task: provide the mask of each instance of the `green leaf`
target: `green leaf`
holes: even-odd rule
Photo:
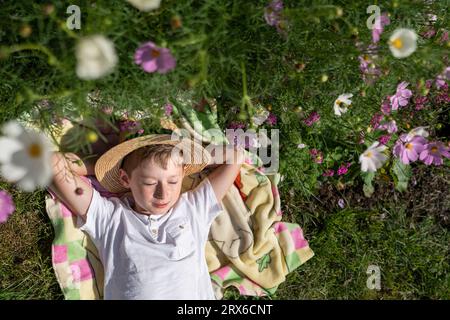
[[[395,187],[398,191],[402,192],[407,190],[408,183],[411,176],[412,174],[411,167],[412,166],[403,164],[399,159],[395,159],[393,163],[392,170],[392,175],[394,179]]]
[[[271,261],[270,254],[270,252],[269,252],[262,257],[256,261],[258,263],[259,267],[258,266],[258,271],[261,272],[268,267]]]
[[[366,173],[362,173],[363,181],[364,179],[363,191],[365,196],[367,197],[371,197],[374,191],[374,186],[373,188],[372,182],[374,178],[375,174],[375,172],[368,172]]]

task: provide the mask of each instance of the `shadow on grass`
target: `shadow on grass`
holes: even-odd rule
[[[447,170],[432,172],[428,169],[417,172],[415,184],[404,195],[380,186],[378,196],[367,200],[354,188],[340,192],[330,193],[317,200],[308,200],[302,197],[291,197],[282,194],[282,201],[285,211],[284,220],[300,223],[315,254],[313,258],[290,274],[274,295],[263,299],[450,299],[448,288],[450,281],[449,248],[450,238],[445,218],[448,214],[448,183],[443,183]],[[3,182],[0,186],[12,194],[18,209],[5,224],[0,225],[0,299],[63,299],[51,265],[51,243],[54,236],[51,224],[45,213],[44,192],[20,193]],[[367,286],[367,270],[370,265],[378,266],[381,271],[381,290],[370,290]],[[236,289],[227,289],[224,295],[224,299],[261,299],[256,297],[241,297]],[[345,197],[348,208],[342,209],[336,206],[337,197]]]
[[[283,201],[288,215],[303,226],[311,247],[315,252],[315,256],[304,265],[288,276],[286,282],[281,285],[274,298],[285,299],[450,299],[448,287],[450,280],[450,240],[448,219],[450,206],[449,183],[449,167],[415,167],[414,178],[407,192],[401,193],[395,191],[390,183],[378,182],[374,196],[370,198],[364,197],[361,186],[339,190],[330,185],[324,185],[318,197],[309,201],[300,197],[289,197],[288,193]],[[371,265],[380,267],[381,273],[381,290],[371,290],[367,288],[368,269]],[[339,199],[345,199],[346,209],[341,209],[337,204]]]
[[[0,224],[0,299],[62,299],[63,297],[52,268],[51,261],[51,245],[54,235],[52,226],[45,212],[44,192],[26,193],[18,191],[5,183],[0,183],[1,187],[9,192],[13,197],[16,207],[16,211],[5,224]]]

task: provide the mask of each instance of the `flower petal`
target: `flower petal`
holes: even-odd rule
[[[15,153],[24,148],[23,147],[23,146],[18,140],[5,137],[0,137],[0,162],[3,163],[10,162],[13,155]]]
[[[12,138],[17,137],[21,135],[23,131],[23,127],[15,120],[11,120],[9,121],[3,125],[2,131],[4,135],[5,135]]]
[[[0,173],[4,179],[10,182],[14,183],[21,179],[27,174],[27,170],[25,168],[19,167],[11,163],[7,163],[2,165],[0,169]]]
[[[368,171],[371,172],[376,172],[377,170],[377,169],[373,160],[371,158],[368,162]]]
[[[155,72],[158,68],[157,61],[156,59],[151,59],[153,60],[150,60],[143,62],[141,66],[142,66],[143,70],[149,73]]]
[[[36,185],[32,178],[26,177],[25,178],[21,180],[18,182],[17,183],[18,188],[26,192],[31,192],[35,191],[37,186]]]
[[[361,161],[361,171],[366,172],[368,171],[368,161],[369,160],[365,159]]]

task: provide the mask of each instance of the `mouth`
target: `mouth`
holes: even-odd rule
[[[162,208],[166,207],[169,203],[161,204],[153,203],[153,206],[157,208]]]

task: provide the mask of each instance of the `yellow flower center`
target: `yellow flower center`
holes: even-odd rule
[[[369,150],[366,154],[366,157],[371,158],[373,155],[374,154],[370,151]]]
[[[336,103],[339,107],[340,105],[341,103],[342,105],[342,101],[338,100],[337,99]]]
[[[37,158],[41,156],[42,152],[41,146],[38,144],[33,144],[29,146],[28,150],[28,154],[33,158]]]
[[[434,145],[431,149],[431,152],[436,153],[438,150],[439,149],[435,146]]]
[[[152,48],[150,55],[151,53],[151,57],[153,58],[156,58],[160,56],[160,51],[153,49]]]
[[[411,143],[407,143],[406,146],[406,147],[408,150],[412,150],[413,149],[413,145]]]
[[[400,38],[396,38],[398,39],[393,39],[395,40],[391,41],[392,46],[396,48],[397,49],[401,49],[403,46],[403,42]]]
[[[91,143],[95,143],[98,139],[98,135],[95,132],[91,131],[87,133],[86,136],[87,141]]]

